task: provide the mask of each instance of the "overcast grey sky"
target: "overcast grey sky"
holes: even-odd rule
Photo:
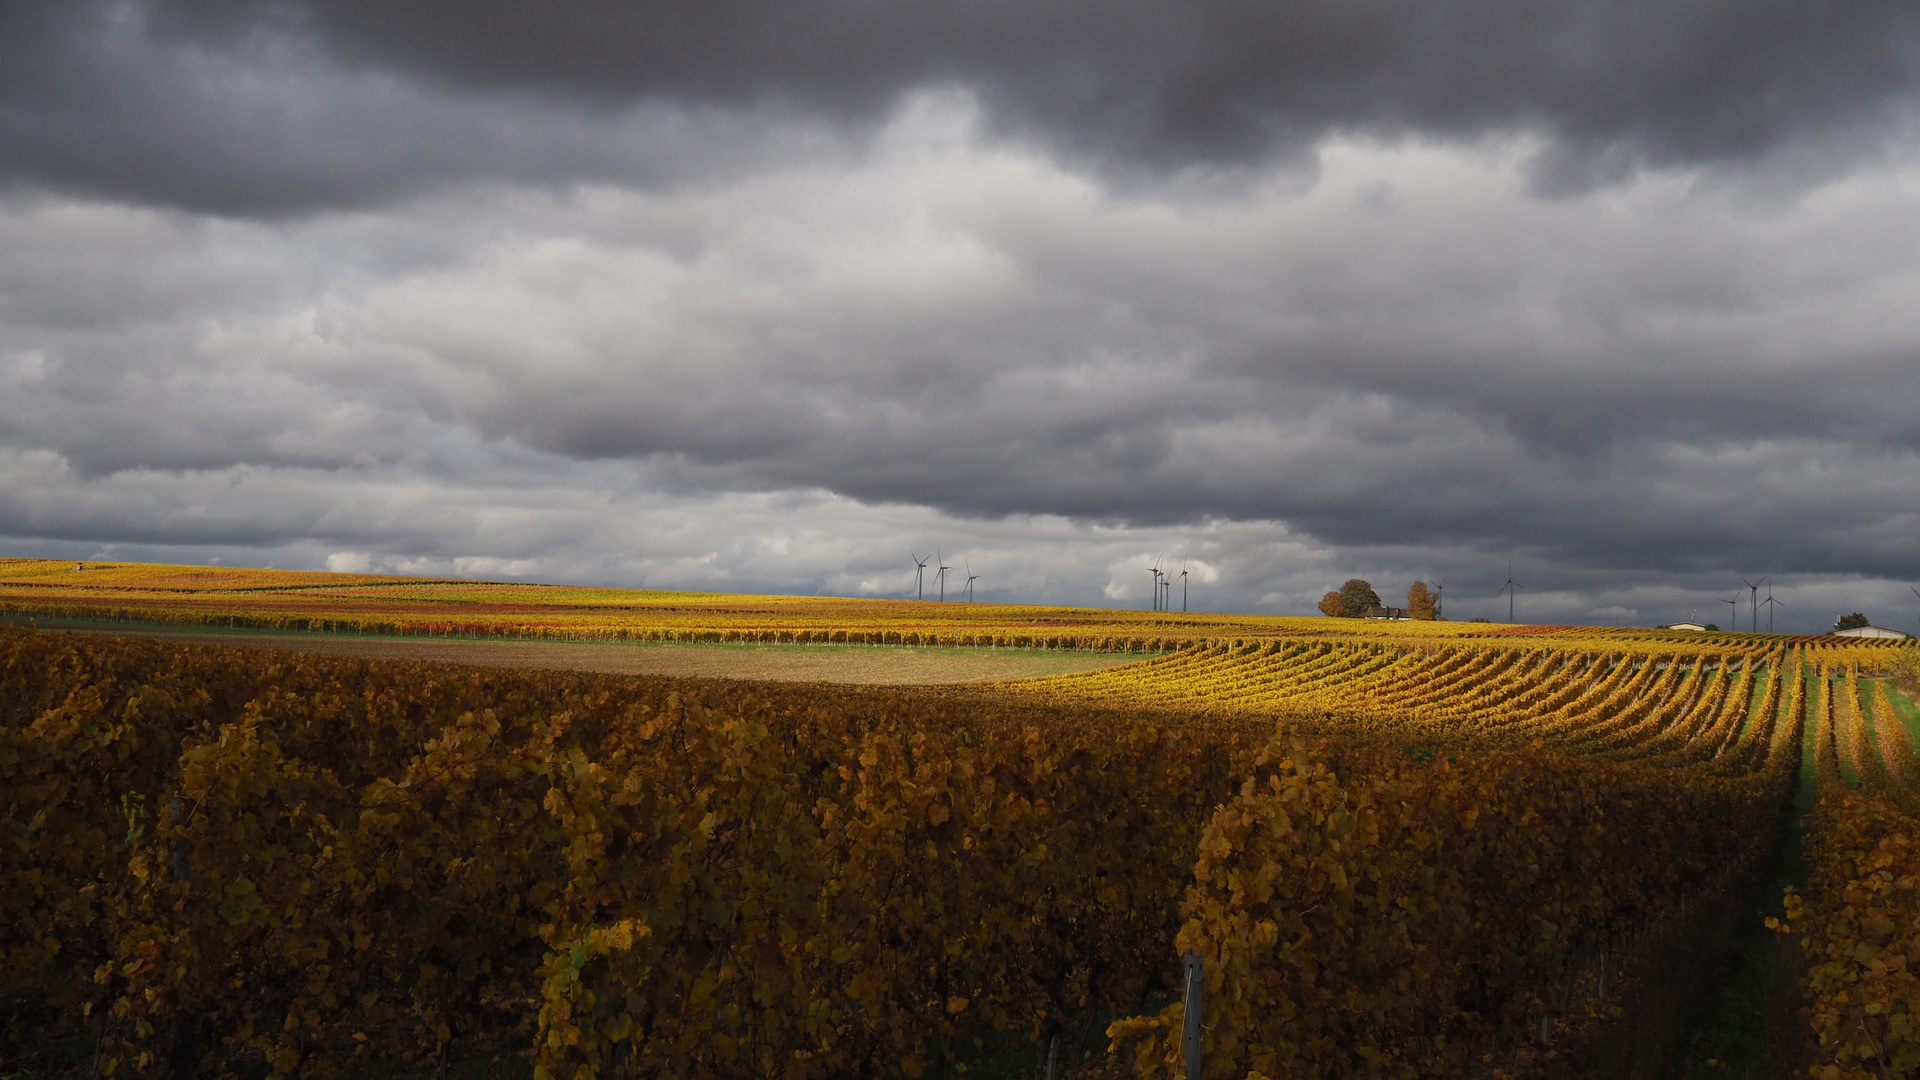
[[[0,552],[466,574],[615,585],[899,595],[913,584],[907,550],[936,548],[981,575],[982,598],[1144,607],[1153,559],[1191,568],[1195,608],[1300,613],[1351,575],[1396,598],[1412,579],[1445,580],[1450,615],[1505,615],[1497,590],[1512,559],[1521,620],[1638,624],[1725,616],[1741,577],[1772,576],[1783,629],[1816,630],[1855,608],[1901,630],[1920,625],[1920,221],[1920,10],[1905,0],[1441,0],[1423,3],[1077,0],[452,3],[19,0],[0,7]]]

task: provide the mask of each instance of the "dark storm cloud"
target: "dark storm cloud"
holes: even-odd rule
[[[156,4],[91,2],[43,4],[9,4],[0,29],[0,183],[223,215],[266,216],[383,204],[442,187],[493,181],[559,185],[605,180],[656,185],[734,173],[764,161],[833,151],[837,133],[791,110],[651,108],[585,110],[519,93],[447,94],[421,84],[417,71],[339,70],[306,39],[267,22],[242,35],[187,39],[160,32],[169,15]]]
[[[991,126],[1110,172],[1242,165],[1306,151],[1331,131],[1464,138],[1517,130],[1544,136],[1534,180],[1556,190],[1615,179],[1643,165],[1746,162],[1810,143],[1818,172],[1878,148],[1878,124],[1910,104],[1920,70],[1920,10],[1902,0],[1634,0],[1622,3],[1456,0],[1431,3],[1078,0],[883,3],[837,0],[644,4],[589,0],[537,5],[500,2],[60,2],[32,0],[8,5],[0,41],[0,166],[17,181],[236,214],[367,204],[462,180],[667,182],[727,165],[803,117],[867,132],[914,90],[958,86],[978,95]]]

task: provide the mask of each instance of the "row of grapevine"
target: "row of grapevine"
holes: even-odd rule
[[[1806,986],[1811,1024],[1818,1045],[1815,1075],[1823,1077],[1880,1077],[1920,1073],[1920,852],[1920,794],[1912,785],[1916,767],[1913,743],[1884,686],[1860,678],[1857,668],[1836,666],[1814,674],[1815,749],[1818,799],[1808,838],[1809,876],[1805,896],[1788,892],[1785,930],[1799,935],[1809,963]]]
[[[1797,773],[1800,727],[1753,728],[1766,753],[1758,769],[1731,776],[1695,765],[1682,774],[1672,762],[1603,763],[1527,747],[1424,762],[1379,746],[1333,752],[1282,737],[1270,744],[1239,796],[1215,814],[1203,837],[1178,945],[1204,957],[1207,997],[1206,1076],[1218,1078],[1349,1075],[1458,1077],[1485,1068],[1520,1072],[1549,1058],[1565,1030],[1585,1027],[1601,1010],[1607,956],[1650,924],[1739,870],[1757,854]],[[1109,1031],[1142,1076],[1183,1076],[1181,1003],[1158,1013],[1117,1022]]]
[[[1239,797],[1216,814],[1203,839],[1179,944],[1204,956],[1209,999],[1207,1075],[1469,1075],[1498,1047],[1503,1069],[1538,1063],[1599,1011],[1605,957],[1714,883],[1728,880],[1761,850],[1797,774],[1805,714],[1801,695],[1783,695],[1803,664],[1779,649],[1667,654],[1457,645],[1430,651],[1326,644],[1313,648],[1196,651],[1134,667],[1031,683],[1049,695],[1092,683],[1117,699],[1144,703],[1178,685],[1184,701],[1275,715],[1283,727]],[[1182,1075],[1181,1004],[1115,1024],[1111,1032],[1142,1075]],[[1304,742],[1287,731],[1362,736],[1362,744]],[[1412,739],[1447,748],[1436,756],[1400,750]]]
[[[1522,744],[1536,740],[1566,751],[1615,757],[1658,757],[1678,752],[1689,760],[1718,757],[1750,723],[1757,683],[1782,664],[1785,653],[1753,647],[1709,654],[1599,653],[1544,648],[1461,645],[1425,650],[1321,641],[1210,646],[1183,651],[1148,663],[1011,684],[1016,692],[1054,698],[1283,718],[1300,730],[1385,737]]]

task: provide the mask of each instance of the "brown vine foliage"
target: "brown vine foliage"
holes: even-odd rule
[[[364,1061],[429,1062],[456,1048],[530,1048],[542,1075],[589,1075],[612,1066],[684,1076],[829,1075],[924,1066],[960,1034],[992,1029],[1038,1033],[1087,1008],[1123,1010],[1160,982],[1199,825],[1250,766],[1258,741],[1243,724],[1170,726],[1152,718],[963,694],[899,695],[450,669],[0,630],[8,704],[0,771],[13,795],[5,860],[9,992],[50,1001],[60,986],[80,988],[110,1074],[164,1070],[169,1062],[264,1062],[274,1075],[349,1075]]]
[[[1920,823],[1888,794],[1832,790],[1820,797],[1809,847],[1811,870],[1805,899],[1789,891],[1787,898],[1788,927],[1799,934],[1810,965],[1807,982],[1811,1022],[1819,1047],[1815,1075],[1823,1078],[1909,1076],[1920,1070],[1920,974],[1914,963],[1920,955]]]
[[[1675,907],[1694,890],[1750,859],[1791,782],[1798,728],[1777,741],[1767,770],[1743,778],[1568,758],[1537,747],[1426,761],[1380,748],[1274,740],[1262,755],[1259,772],[1212,819],[1203,836],[1177,947],[1200,952],[1207,965],[1207,1076],[1458,1076],[1500,1037],[1544,1051],[1549,1041],[1526,1033],[1588,1020],[1573,1007],[1575,983],[1594,977],[1587,960],[1617,938]],[[1118,1045],[1132,1043],[1134,1069],[1142,1076],[1182,1076],[1180,1003],[1160,1014],[1119,1021],[1108,1031]]]

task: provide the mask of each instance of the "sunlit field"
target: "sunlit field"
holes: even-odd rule
[[[932,645],[1159,652],[1236,639],[1329,638],[1409,643],[1521,638],[1558,648],[1579,648],[1588,642],[1623,649],[1719,650],[1740,642],[1788,639],[1784,636],[1665,631],[1630,628],[1539,626],[1166,612],[862,598],[742,595],[137,563],[76,563],[0,558],[0,612],[85,619],[134,620],[193,626],[388,634],[526,638],[562,640]],[[1847,639],[1826,639],[1830,648],[1848,648]]]

